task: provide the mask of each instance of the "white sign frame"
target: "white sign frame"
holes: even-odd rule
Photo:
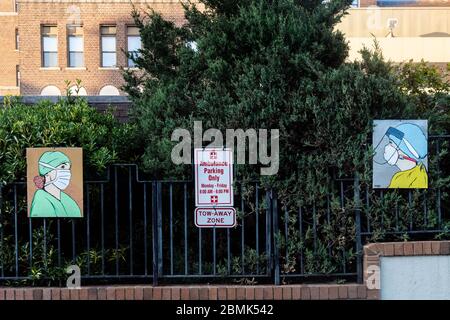
[[[195,199],[195,207],[234,207],[233,179],[233,156],[231,148],[195,148],[194,151]],[[217,173],[213,173],[215,178],[219,179],[219,181],[214,182],[210,182],[204,177],[212,174],[209,173],[204,173],[205,169],[201,170],[200,167],[205,158],[209,158],[206,160],[211,162],[210,158],[214,151],[218,163],[225,163],[219,167],[224,170],[223,174]],[[211,192],[206,193],[200,191],[206,189],[199,186],[203,183],[214,184],[217,187],[208,188]],[[226,187],[221,188],[216,185],[220,183],[226,185]],[[205,198],[209,195],[210,199],[208,202],[201,198]],[[218,167],[211,165],[209,169],[215,169]],[[229,190],[224,193],[220,193],[220,190]],[[212,162],[217,162],[214,159]]]
[[[197,207],[195,210],[195,225],[199,228],[231,228],[235,227],[237,222],[236,219],[236,211],[234,207]],[[231,217],[233,222],[230,224],[229,222],[225,224],[215,224],[217,223],[211,224],[203,224],[199,223],[199,210],[214,211],[227,210],[231,210],[232,212],[232,217]]]

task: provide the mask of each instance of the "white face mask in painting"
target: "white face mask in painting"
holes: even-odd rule
[[[391,144],[387,144],[384,151],[384,158],[387,162],[389,165],[394,166],[397,162],[399,158],[399,154],[397,149]]]
[[[56,178],[50,182],[58,188],[58,189],[63,190],[67,188],[70,182],[71,177],[71,173],[70,170],[66,169],[57,169],[56,172]]]
[[[43,163],[40,162],[39,164],[45,167],[55,170],[56,174],[54,179],[45,183],[45,186],[52,184],[56,187],[61,190],[63,190],[67,188],[70,182],[71,177],[71,173],[70,169],[58,169],[50,165]]]

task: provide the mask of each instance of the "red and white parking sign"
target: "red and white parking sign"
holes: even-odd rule
[[[200,148],[195,148],[194,153],[195,179],[195,202],[197,207],[218,207],[222,206],[233,207],[233,159],[231,149],[227,148],[208,148],[204,149]]]

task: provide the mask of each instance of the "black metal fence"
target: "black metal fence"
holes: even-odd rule
[[[0,187],[0,282],[22,283],[52,281],[63,285],[68,265],[76,264],[80,267],[84,281],[101,283],[134,282],[170,283],[215,282],[259,283],[268,282],[279,284],[319,278],[362,282],[362,247],[365,242],[392,239],[402,239],[446,237],[450,235],[448,185],[429,184],[433,187],[427,190],[394,191],[376,191],[361,183],[358,178],[336,179],[326,198],[295,208],[286,206],[278,199],[275,190],[266,190],[256,182],[248,184],[235,183],[235,200],[238,225],[230,229],[198,229],[194,223],[193,181],[158,181],[141,179],[137,165],[131,164],[120,164],[111,166],[105,179],[84,181],[84,219],[31,219],[27,217],[26,186],[23,181]],[[448,143],[450,136],[430,137],[434,153],[429,155],[437,162],[436,170],[443,170],[439,167],[442,142]]]
[[[25,182],[14,183],[1,187],[0,206],[2,211],[0,217],[0,281],[44,280],[64,278],[65,268],[69,265],[79,265],[84,280],[110,281],[123,280],[136,281],[149,280],[156,284],[159,280],[184,281],[191,278],[203,279],[214,278],[271,278],[271,252],[272,248],[270,212],[257,206],[270,200],[269,194],[255,184],[255,214],[241,218],[238,227],[231,229],[199,229],[194,225],[193,181],[157,181],[140,179],[137,165],[132,164],[112,165],[105,180],[84,181],[84,219],[46,218],[27,218]],[[245,212],[248,201],[237,195],[240,214]],[[246,261],[246,250],[251,250],[253,261]],[[240,188],[238,182],[234,188]]]

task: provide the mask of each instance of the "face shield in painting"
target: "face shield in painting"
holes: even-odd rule
[[[392,127],[390,127],[383,136],[376,146],[374,150],[374,156],[373,161],[376,163],[381,165],[388,164],[392,166],[396,164],[399,158],[399,146],[404,137],[404,133],[397,129]]]

